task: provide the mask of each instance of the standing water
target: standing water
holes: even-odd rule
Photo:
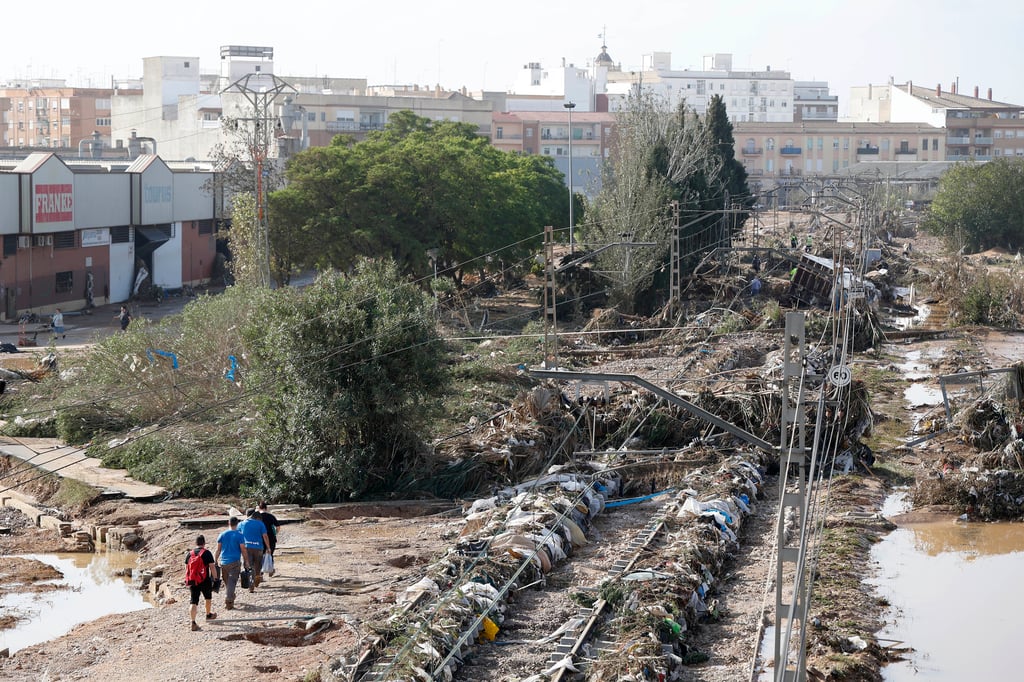
[[[136,555],[128,553],[123,560],[118,553],[92,554],[19,555],[54,567],[63,574],[63,578],[51,581],[57,589],[41,592],[13,592],[0,596],[0,613],[15,615],[20,619],[12,629],[0,630],[0,649],[7,648],[13,653],[28,646],[49,640],[69,632],[74,626],[109,614],[129,612],[150,607],[139,590],[128,581],[112,575],[116,569],[135,564]]]
[[[872,558],[879,563],[879,575],[871,581],[891,605],[886,626],[878,633],[879,638],[894,640],[914,649],[904,661],[883,668],[883,679],[889,682],[923,681],[1006,680],[1022,679],[1017,618],[1024,609],[1024,592],[1018,588],[1024,552],[1024,524],[994,523],[966,523],[949,520],[931,523],[911,524],[898,527],[872,549]],[[893,512],[890,502],[884,512]]]

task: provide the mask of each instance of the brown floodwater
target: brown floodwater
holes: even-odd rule
[[[74,626],[109,614],[133,611],[150,607],[143,594],[130,580],[114,576],[115,571],[136,565],[137,555],[132,553],[103,552],[92,554],[18,555],[24,558],[33,559],[54,567],[65,577],[52,581],[57,588],[44,592],[14,592],[0,597],[0,612],[18,617],[18,621],[13,628],[0,630],[0,649],[8,648],[13,653],[28,646],[53,639],[70,631]]]
[[[1024,523],[968,523],[951,520],[932,523],[900,526],[872,549],[872,557],[878,564],[878,576],[871,581],[879,594],[892,604],[886,616],[887,624],[877,635],[913,648],[906,661],[891,664],[882,670],[886,682],[922,681],[1015,680],[1024,678],[1021,671],[1018,616],[1024,609],[1024,591],[1018,587],[1024,563]]]

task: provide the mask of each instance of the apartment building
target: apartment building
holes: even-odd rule
[[[615,125],[615,115],[608,112],[573,112],[570,128],[568,111],[562,107],[560,111],[529,111],[494,113],[492,117],[492,145],[504,151],[520,154],[536,154],[552,158],[556,167],[568,178],[570,151],[572,158],[573,186],[575,190],[592,196],[599,189],[602,163],[609,153]]]
[[[985,99],[981,97],[977,85],[973,90],[973,97],[957,93],[958,84],[954,82],[945,90],[940,82],[934,89],[915,85],[911,82],[896,84],[890,80],[888,84],[851,87],[850,115],[846,120],[888,122],[896,123],[922,121],[943,129],[946,152],[945,160],[958,161],[970,159],[985,161],[1004,156],[1024,156],[1024,105],[995,101],[989,88]]]
[[[25,81],[12,81],[0,86],[0,136],[0,147],[76,149],[83,141],[92,144],[95,131],[104,146],[111,145],[111,101],[116,91],[112,89],[68,87],[61,79],[34,79]]]
[[[602,92],[607,95],[608,109],[613,111],[623,107],[631,92],[640,90],[661,96],[674,107],[683,101],[701,115],[705,112],[712,96],[720,95],[725,102],[730,120],[734,123],[747,122],[790,122],[794,120],[795,83],[788,71],[774,70],[768,65],[764,71],[733,70],[732,54],[724,53],[704,56],[702,71],[672,69],[670,52],[655,52],[644,57],[644,67],[638,71],[623,71],[616,65],[595,67],[595,80],[604,86]]]
[[[364,79],[297,77],[277,77],[274,72],[273,47],[222,46],[220,75],[200,74],[198,57],[153,56],[144,60],[144,92],[112,98],[112,133],[115,139],[128,140],[133,134],[152,143],[145,150],[172,159],[210,159],[216,148],[244,138],[244,131],[252,128],[265,103],[267,120],[259,124],[274,126],[273,141],[268,155],[282,158],[311,146],[326,146],[339,133],[361,139],[369,132],[382,129],[392,113],[407,110],[432,120],[449,120],[474,124],[483,135],[490,135],[492,103],[475,100],[463,92],[444,91],[440,87],[387,85],[368,87]]]

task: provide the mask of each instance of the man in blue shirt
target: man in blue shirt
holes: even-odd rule
[[[252,569],[253,577],[248,590],[252,593],[261,581],[262,561],[265,547],[269,547],[270,544],[265,524],[262,522],[259,510],[254,508],[248,511],[248,518],[238,526],[238,531],[243,535],[246,553],[248,561],[248,566]]]
[[[232,516],[229,520],[229,528],[221,533],[218,537],[215,558],[220,565],[226,588],[225,609],[229,610],[233,609],[237,584],[243,565],[248,566],[248,559],[246,551],[244,537],[237,529],[239,524],[237,517]]]

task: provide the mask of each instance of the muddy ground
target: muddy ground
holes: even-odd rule
[[[283,526],[278,551],[278,573],[252,594],[240,593],[235,612],[223,611],[223,594],[214,597],[220,617],[197,632],[188,631],[188,593],[181,580],[183,557],[198,530],[181,526],[181,519],[226,512],[226,504],[183,500],[152,504],[105,502],[88,509],[78,521],[110,525],[129,525],[143,521],[146,544],[139,555],[139,569],[167,566],[170,597],[144,611],[106,617],[75,628],[68,634],[0,659],[0,680],[202,680],[212,676],[283,680],[324,680],[331,661],[350,660],[373,634],[369,625],[388,613],[398,593],[421,576],[418,570],[449,548],[462,526],[460,510],[423,509],[423,516],[400,518],[370,507],[352,518],[332,520],[296,513],[302,522]],[[912,451],[900,446],[927,410],[910,408],[902,394],[907,385],[966,367],[1003,366],[1007,344],[1003,336],[988,334],[992,352],[985,350],[986,334],[957,333],[942,341],[888,343],[855,360],[854,376],[868,382],[876,415],[875,433],[869,441],[878,459],[874,467],[837,478],[831,490],[812,615],[819,624],[808,640],[811,679],[879,680],[881,663],[898,653],[882,649],[871,639],[884,615],[884,605],[860,582],[873,571],[868,558],[869,547],[893,526],[875,514],[891,487],[931,478],[950,460],[967,454],[968,446],[951,434]],[[746,680],[755,669],[756,643],[763,626],[771,622],[772,578],[774,569],[775,509],[767,502],[743,532],[740,548],[729,565],[727,580],[717,588],[718,616],[693,633],[693,645],[709,654],[709,660],[685,667],[683,680],[710,682]],[[0,555],[6,558],[0,584],[25,583],[38,566],[9,560],[10,555],[56,551],[65,546],[53,531],[39,531],[5,510],[0,525],[10,527],[11,535],[0,535]],[[914,349],[928,359],[930,376],[910,381],[898,367]],[[292,622],[318,614],[332,617],[333,627],[308,639]],[[845,650],[851,634],[870,641],[866,651]],[[493,671],[494,679],[517,679],[508,671]],[[951,507],[916,511],[948,516]],[[660,363],[640,358],[631,362],[638,367]],[[915,259],[929,250],[928,243],[914,249]],[[216,527],[202,529],[208,538],[216,537]],[[631,371],[617,363],[611,371]]]

